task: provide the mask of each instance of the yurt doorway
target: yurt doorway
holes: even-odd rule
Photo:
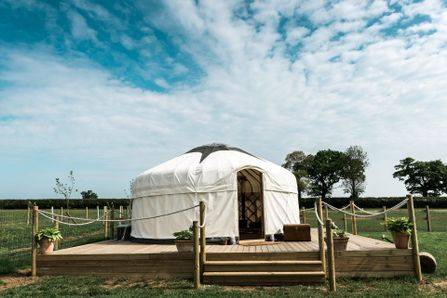
[[[262,173],[253,169],[245,169],[237,172],[238,192],[239,229],[239,239],[255,239],[264,238],[264,221],[263,200],[263,196]]]

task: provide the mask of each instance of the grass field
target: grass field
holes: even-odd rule
[[[10,297],[45,296],[110,296],[119,297],[156,296],[183,297],[187,296],[204,297],[260,297],[279,296],[302,297],[322,297],[328,295],[325,287],[321,286],[267,287],[233,287],[205,286],[197,292],[192,287],[192,281],[170,281],[115,278],[81,277],[43,277],[33,281],[30,277],[13,274],[0,276],[0,296]],[[418,286],[413,278],[387,279],[337,279],[338,290],[336,294],[329,296],[340,297],[389,297],[393,296],[412,297],[447,297],[447,228],[445,224],[447,220],[447,211],[437,211],[433,217],[433,225],[435,232],[426,232],[422,209],[418,211],[420,250],[432,253],[438,261],[438,269],[434,275],[425,275],[425,284]],[[358,224],[360,234],[371,237],[380,239],[384,233],[379,220],[360,220]],[[339,226],[343,226],[342,217],[333,215]],[[67,241],[66,245],[77,244],[79,240],[74,239]],[[405,210],[393,215],[405,216]],[[19,227],[15,227],[17,234],[21,231]],[[79,232],[89,235],[89,230]],[[21,267],[25,267],[29,264],[24,262]],[[84,239],[82,241],[91,240],[95,237]],[[312,222],[310,212],[308,218]],[[2,243],[6,239],[2,238]]]

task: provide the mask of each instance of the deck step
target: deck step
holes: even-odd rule
[[[273,271],[259,272],[251,272],[240,271],[236,272],[204,272],[204,283],[228,285],[273,285],[296,284],[324,283],[325,273],[322,271],[308,271],[310,272],[302,271],[298,272],[294,271],[290,272],[277,272]]]
[[[321,261],[313,260],[301,260],[293,261],[289,260],[273,261],[264,261],[209,261],[205,262],[205,272],[274,272],[282,272],[321,271],[322,269],[322,265]]]

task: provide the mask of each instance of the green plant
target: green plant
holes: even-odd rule
[[[35,236],[37,241],[39,242],[43,240],[43,239],[47,239],[51,242],[62,239],[62,236],[60,231],[56,228],[52,227],[48,227],[48,228],[41,229]]]
[[[188,230],[184,230],[177,232],[173,233],[173,235],[176,239],[177,240],[191,240],[193,237],[193,230],[192,225]]]
[[[86,191],[82,191],[81,193],[82,199],[87,200],[98,199],[98,195],[94,192],[92,190],[88,190]]]
[[[340,239],[343,238],[349,238],[349,237],[345,231],[341,229],[336,229],[332,231],[334,238]]]
[[[386,224],[387,228],[390,232],[396,232],[408,234],[411,234],[413,227],[413,223],[409,221],[410,220],[406,217],[401,217],[397,218],[391,217],[386,220]]]

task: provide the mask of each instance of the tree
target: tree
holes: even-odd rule
[[[67,211],[69,208],[69,200],[71,195],[73,191],[77,193],[77,189],[73,188],[75,187],[75,179],[73,173],[72,169],[67,177],[69,182],[65,183],[61,182],[60,178],[55,178],[56,183],[55,187],[53,187],[54,192],[63,196],[66,201],[66,205]]]
[[[307,155],[301,151],[295,151],[288,154],[285,159],[285,163],[282,166],[290,171],[296,176],[297,184],[298,197],[300,200],[302,196],[302,192],[306,191],[308,184],[308,174],[307,170],[309,166],[310,162],[312,158],[312,155]]]
[[[411,157],[407,157],[399,162],[399,164],[395,166],[395,172],[393,173],[393,177],[403,181],[407,190],[411,193],[421,194],[423,197],[432,196],[436,196],[444,191],[447,174],[447,167],[441,160],[425,161],[417,161]]]
[[[328,149],[320,151],[316,154],[310,163],[308,170],[309,178],[311,182],[310,185],[310,194],[317,196],[320,196],[323,200],[332,193],[333,186],[341,179],[343,168],[343,163],[346,155],[342,152]]]
[[[350,146],[345,152],[344,162],[342,174],[342,184],[345,193],[349,193],[351,199],[357,199],[361,193],[363,193],[365,189],[364,181],[366,180],[365,171],[369,163],[366,152],[359,146]]]
[[[94,192],[92,190],[88,190],[86,191],[82,191],[81,193],[82,199],[87,200],[98,199],[98,195]]]

